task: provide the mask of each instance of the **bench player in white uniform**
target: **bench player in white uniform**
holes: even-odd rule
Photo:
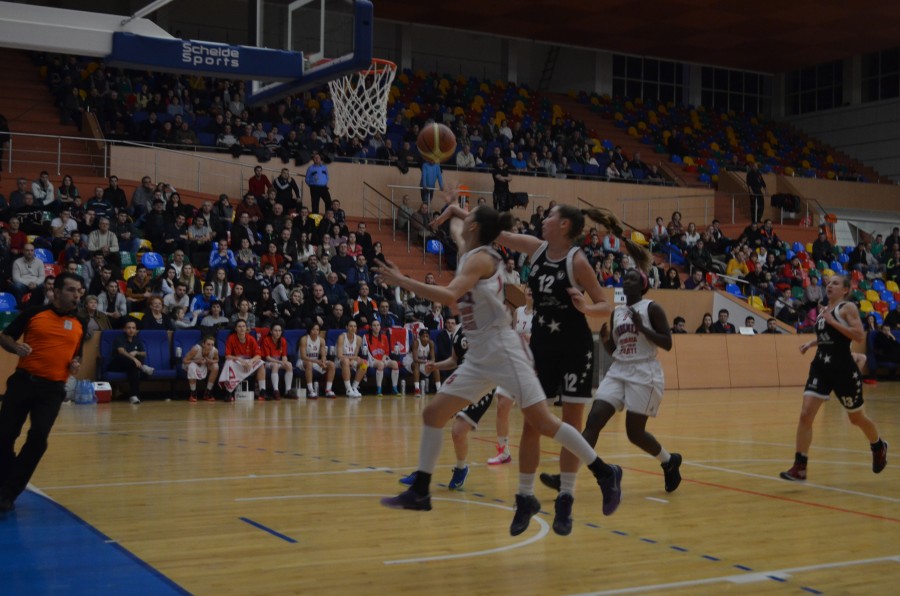
[[[492,207],[480,206],[468,214],[455,205],[452,194],[447,201],[445,219],[454,216],[465,219],[460,224],[457,220],[450,225],[462,226],[459,264],[455,277],[448,286],[427,285],[405,276],[392,263],[379,263],[379,274],[384,282],[412,291],[426,299],[443,303],[457,302],[463,326],[469,342],[468,358],[445,382],[440,392],[423,410],[423,429],[416,477],[411,487],[396,497],[382,499],[382,504],[393,509],[431,510],[429,488],[432,474],[439,458],[444,425],[462,408],[477,401],[498,383],[504,387],[519,406],[528,424],[544,435],[552,437],[578,456],[594,474],[603,492],[604,511],[608,514],[615,510],[621,497],[617,471],[598,457],[576,429],[554,417],[546,403],[546,396],[534,372],[530,352],[510,325],[509,316],[504,305],[501,258],[490,246],[502,230],[510,227],[513,218],[509,213],[499,214]],[[511,535],[519,535],[527,529],[531,518],[540,511],[540,504],[533,494],[516,494],[516,511],[510,529]]]
[[[441,385],[439,369],[433,369],[431,373],[426,372],[426,367],[429,363],[434,365],[436,353],[434,343],[430,338],[430,334],[428,328],[423,328],[418,331],[418,336],[413,343],[412,353],[415,359],[412,366],[414,393],[415,397],[419,397],[422,393],[420,385],[420,376],[425,375],[426,379],[430,375],[435,387],[436,391],[440,391]]]
[[[367,359],[361,356],[363,340],[357,333],[357,323],[352,320],[347,323],[346,332],[339,336],[336,347],[337,358],[339,359],[343,381],[346,389],[347,397],[357,398],[362,396],[359,390],[359,386],[366,373],[368,366]],[[355,371],[354,379],[351,383],[351,374]]]
[[[215,397],[211,394],[214,384],[218,376],[219,366],[219,355],[216,346],[216,339],[212,336],[204,336],[198,344],[194,346],[184,355],[182,365],[186,372],[190,389],[189,403],[197,403],[197,381],[207,380],[207,384],[203,399],[209,402],[215,402]]]
[[[309,330],[299,341],[298,352],[299,358],[295,366],[304,369],[307,388],[307,398],[316,400],[318,396],[313,384],[314,374],[318,374],[325,377],[326,386],[324,396],[328,398],[335,398],[335,394],[332,388],[335,371],[335,364],[326,357],[327,350],[325,340],[321,335],[319,323],[314,323]]]
[[[626,434],[632,443],[660,461],[664,474],[665,492],[674,492],[681,482],[680,467],[683,457],[677,453],[668,453],[646,429],[648,418],[657,416],[664,388],[663,368],[657,357],[658,347],[669,351],[672,346],[671,332],[666,314],[660,305],[652,301],[643,299],[643,295],[650,288],[647,275],[635,268],[626,272],[623,282],[626,304],[615,306],[609,325],[604,324],[600,333],[605,349],[613,356],[613,363],[600,384],[583,433],[584,438],[595,447],[600,432],[616,412],[626,410]]]

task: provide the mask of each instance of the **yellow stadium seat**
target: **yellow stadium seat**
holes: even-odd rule
[[[835,274],[834,270],[827,268],[822,271],[822,274],[823,278],[829,278],[835,275]]]
[[[135,275],[136,271],[136,265],[130,265],[125,268],[123,272],[123,277],[126,281]]]
[[[141,239],[140,245],[140,249],[148,251],[153,251],[153,247],[151,242],[147,239]]]
[[[631,240],[636,243],[642,246],[648,246],[649,242],[646,237],[642,232],[635,230],[631,232]]]
[[[898,286],[897,282],[892,280],[890,280],[884,283],[887,290],[893,293],[895,293],[900,292],[900,286]]]
[[[859,310],[863,313],[868,313],[874,310],[873,304],[868,300],[861,300],[860,303]]]
[[[874,304],[880,300],[880,296],[878,292],[874,290],[866,290],[866,299]]]
[[[766,311],[766,308],[763,301],[762,301],[761,297],[757,296],[751,296],[748,298],[748,302],[751,307],[761,311]]]
[[[813,244],[812,242],[808,242],[805,247],[807,253],[811,254],[813,249]]]

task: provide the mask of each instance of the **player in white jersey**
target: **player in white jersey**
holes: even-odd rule
[[[658,346],[668,351],[672,346],[671,332],[666,314],[660,304],[642,298],[650,286],[646,274],[636,269],[630,269],[622,280],[627,305],[617,305],[612,314],[610,324],[604,324],[600,333],[605,349],[613,356],[613,363],[600,384],[583,433],[584,438],[592,445],[596,445],[600,432],[616,412],[626,409],[626,434],[631,442],[660,461],[664,474],[666,492],[674,492],[681,482],[680,467],[683,457],[677,453],[668,453],[646,429],[648,418],[657,416],[664,386],[663,368],[656,357]]]
[[[435,364],[436,352],[434,343],[430,338],[430,334],[428,328],[421,328],[418,333],[418,337],[414,340],[411,352],[414,360],[411,366],[412,370],[414,390],[415,397],[419,397],[423,394],[420,384],[420,378],[423,374],[426,380],[430,375],[436,391],[441,389],[440,372],[438,369],[434,369],[429,373],[426,369],[427,364]]]
[[[197,393],[197,381],[208,380],[203,398],[205,401],[214,402],[215,398],[212,394],[212,390],[219,371],[219,356],[216,346],[216,339],[212,336],[204,336],[199,343],[191,348],[183,357],[182,365],[186,372],[190,389],[189,402],[196,403],[198,398]]]
[[[382,504],[393,509],[431,510],[429,488],[432,474],[439,458],[444,426],[463,407],[478,400],[492,389],[495,383],[501,384],[520,407],[528,424],[544,435],[551,436],[586,463],[597,478],[604,496],[604,513],[609,515],[616,509],[621,498],[619,483],[620,470],[601,461],[576,429],[554,417],[546,403],[546,396],[533,370],[530,352],[510,325],[504,302],[500,257],[490,246],[502,230],[510,227],[513,219],[509,213],[500,214],[490,207],[480,206],[468,214],[452,203],[453,196],[448,201],[449,216],[464,218],[461,224],[457,221],[452,222],[463,240],[456,275],[448,286],[427,285],[407,277],[392,263],[378,263],[378,274],[384,282],[410,290],[427,299],[447,304],[456,300],[469,344],[467,359],[447,380],[438,394],[423,410],[423,428],[418,465],[413,486],[396,497],[382,499]],[[532,517],[540,511],[540,504],[533,495],[517,494],[515,515],[509,531],[514,536],[526,531]]]
[[[307,387],[307,397],[313,399],[318,397],[313,384],[314,374],[325,376],[326,381],[325,398],[335,398],[332,387],[335,374],[335,363],[327,359],[327,350],[325,340],[320,334],[320,326],[314,322],[307,334],[300,339],[298,350],[299,357],[296,366],[304,369]]]
[[[356,398],[363,396],[359,390],[359,386],[366,373],[368,366],[367,359],[361,356],[363,340],[357,333],[357,325],[355,321],[351,320],[347,323],[346,332],[340,335],[337,342],[336,353],[341,367],[342,377],[346,390],[347,397]],[[355,370],[355,379],[351,383],[351,374]]]

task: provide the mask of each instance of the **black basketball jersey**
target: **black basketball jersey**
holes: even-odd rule
[[[826,321],[823,315],[819,314],[816,321],[816,327],[817,349],[816,358],[821,360],[825,363],[836,363],[841,361],[852,360],[850,348],[851,340],[836,329]],[[849,302],[841,302],[835,308],[833,312],[836,319],[843,324],[847,323],[841,316],[841,311],[848,306]],[[856,308],[851,304],[850,307]]]
[[[457,366],[462,365],[468,348],[468,341],[461,326],[459,326],[456,333],[453,337],[453,341],[452,348],[457,361]]]
[[[532,346],[537,342],[550,342],[567,343],[574,334],[590,336],[590,331],[584,314],[575,308],[568,293],[570,287],[582,292],[582,288],[575,283],[573,265],[575,254],[581,250],[577,247],[571,247],[564,259],[557,261],[549,259],[546,254],[547,242],[544,242],[532,257],[532,268],[529,275],[528,284],[532,291],[534,307],[534,315],[532,321]]]

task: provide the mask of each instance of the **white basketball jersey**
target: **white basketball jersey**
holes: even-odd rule
[[[313,341],[308,335],[306,345],[306,357],[313,360],[317,360],[321,359],[321,350],[322,338],[320,337]]]
[[[423,344],[416,338],[416,357],[418,362],[424,363],[429,361],[430,351],[430,345],[427,343]]]
[[[530,339],[532,326],[533,312],[527,314],[525,306],[519,306],[515,312],[515,329],[519,334],[523,335],[526,341]]]
[[[462,326],[471,343],[478,345],[480,339],[487,337],[495,333],[500,328],[509,328],[510,318],[504,303],[504,284],[502,278],[502,260],[499,254],[489,247],[483,246],[467,252],[459,258],[458,269],[463,267],[465,262],[470,256],[479,252],[487,252],[496,262],[496,271],[491,277],[479,280],[472,289],[457,300],[457,305],[461,315]]]
[[[359,337],[358,335],[354,335],[352,342],[352,344],[348,336],[345,332],[344,336],[343,349],[343,356],[352,356],[356,354]]]
[[[615,360],[624,361],[641,361],[655,358],[657,354],[657,346],[648,340],[644,334],[636,331],[631,316],[631,308],[640,316],[645,328],[652,328],[648,313],[649,305],[653,302],[649,300],[642,300],[629,307],[625,305],[616,306],[613,316],[613,336],[616,346],[613,356]]]

